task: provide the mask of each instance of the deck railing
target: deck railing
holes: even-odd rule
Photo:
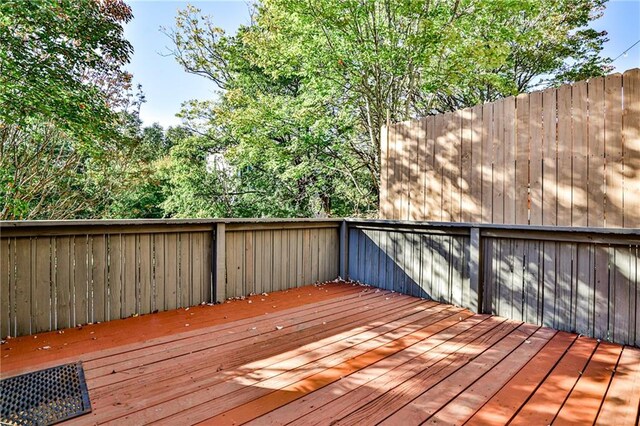
[[[2,222],[0,230],[0,335],[16,336],[88,324],[222,300],[229,297],[280,290],[335,278],[337,274],[337,256],[339,220],[300,220],[143,220]]]
[[[640,229],[598,229],[332,219],[278,219],[230,220],[181,220],[2,222],[0,232],[0,334],[16,336],[211,302],[254,293],[270,292],[345,277],[387,289],[462,306],[470,309],[640,347]]]
[[[463,224],[357,220],[347,220],[348,231],[347,274],[350,278],[388,289],[466,307],[472,310],[578,333],[619,343],[640,346],[640,229],[601,229]]]

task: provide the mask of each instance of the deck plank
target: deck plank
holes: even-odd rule
[[[237,424],[246,422],[329,384],[339,380],[343,377],[381,360],[411,346],[444,329],[467,318],[458,314],[452,318],[448,318],[403,335],[380,346],[371,349],[352,358],[346,360],[342,363],[314,374],[300,381],[276,390],[258,398],[237,406],[214,417],[201,419],[216,424]],[[201,413],[191,410],[185,413],[187,417],[181,417],[179,423],[191,423],[193,416]],[[203,415],[208,416],[212,407],[208,406]],[[176,418],[165,419],[174,422]]]
[[[564,332],[558,332],[532,360],[526,365],[467,421],[464,425],[475,426],[497,424],[506,424],[520,408],[543,380],[578,336]]]
[[[296,312],[289,312],[285,315],[268,316],[255,329],[237,326],[232,329],[210,330],[206,333],[196,335],[187,339],[179,345],[175,345],[175,340],[165,343],[141,349],[135,349],[106,359],[102,358],[98,360],[86,362],[86,367],[92,370],[85,376],[91,379],[109,374],[112,370],[123,371],[144,365],[148,365],[169,359],[173,360],[181,356],[191,354],[211,348],[239,341],[244,338],[253,337],[260,333],[267,333],[273,331],[278,327],[286,328],[296,326],[296,331],[302,331],[301,324],[308,320],[322,318],[346,311],[345,306],[338,304],[337,306],[331,305],[326,305],[326,310],[315,309]],[[364,307],[368,304],[374,303],[383,296],[370,295],[372,297],[361,300],[356,297],[352,302],[352,308],[348,312],[355,312],[360,306]]]
[[[555,425],[566,425],[578,423],[585,424],[591,424],[595,421],[602,402],[622,350],[622,346],[605,343],[601,343],[592,357],[589,363],[554,421]]]
[[[315,425],[338,419],[352,412],[355,406],[362,405],[374,399],[379,395],[408,380],[421,371],[469,344],[501,322],[493,320],[487,321],[487,316],[478,315],[436,334],[426,341],[396,354],[317,391],[255,420],[254,425],[285,422],[294,425]]]
[[[456,397],[448,402],[444,407],[429,418],[429,424],[462,424],[470,417],[503,386],[512,377],[533,358],[538,356],[539,352],[557,332],[551,329],[540,329],[488,372]],[[444,393],[437,396],[442,400]]]
[[[187,368],[187,374],[170,375],[167,379],[144,383],[146,394],[144,401],[127,407],[130,412],[136,409],[143,411],[126,417],[128,423],[141,423],[179,412],[183,409],[191,408],[195,403],[204,403],[217,396],[225,396],[238,388],[234,388],[235,379],[244,377],[239,388],[244,389],[248,383],[245,376],[254,375],[262,368],[279,372],[286,372],[294,367],[296,357],[312,361],[315,356],[323,356],[319,353],[324,349],[329,353],[336,347],[349,348],[360,334],[366,334],[371,330],[351,329],[341,335],[342,339],[324,340],[320,342],[301,346],[297,341],[291,342],[291,337],[276,339],[269,343],[266,353],[255,353],[248,356],[236,355],[233,361],[229,360],[233,354],[228,351],[219,353],[213,358],[197,363],[197,370]],[[126,402],[126,395],[122,395],[122,388],[114,388],[99,408],[104,407],[109,408],[111,404]],[[406,313],[393,313],[385,316],[376,323],[383,327],[396,316],[409,315],[416,310],[406,309]],[[159,413],[153,405],[169,401],[175,408]],[[142,382],[135,379],[125,391],[134,395]],[[193,383],[192,376],[202,377],[197,383]],[[289,345],[284,347],[278,345],[278,340]],[[115,417],[114,411],[110,410],[108,417]],[[221,366],[225,374],[218,374]],[[281,368],[279,364],[285,363],[286,368]],[[299,349],[292,349],[292,342],[294,347],[299,345]],[[256,357],[260,361],[252,362]],[[155,376],[146,376],[151,380]],[[268,378],[266,373],[263,378]],[[315,335],[315,339],[321,336]]]
[[[401,409],[389,416],[390,413],[383,413],[388,416],[380,424],[384,425],[411,424],[419,424],[426,420],[457,395],[461,391],[477,381],[483,374],[491,369],[526,341],[532,338],[538,330],[538,326],[527,324],[523,324],[484,352],[472,363],[466,365],[426,392],[422,393]]]
[[[365,422],[376,423],[386,418],[390,414],[400,409],[425,390],[434,386],[469,363],[494,344],[509,334],[521,324],[511,321],[505,321],[474,341],[473,345],[463,350],[441,360],[432,366],[426,368],[409,380],[397,386],[341,419],[335,424],[355,424]]]
[[[118,424],[266,424],[315,425],[338,424],[465,424],[473,425],[516,424],[635,424],[640,404],[640,349],[611,344],[495,316],[473,314],[465,309],[371,287],[341,283],[326,283],[230,301],[214,306],[196,306],[160,313],[9,340],[0,347],[0,378],[67,362],[83,361],[93,412],[64,423],[69,425]],[[293,280],[288,267],[283,269],[283,280]],[[422,274],[419,281],[428,288],[433,284]],[[455,286],[441,291],[457,291]]]
[[[221,324],[228,324],[241,320],[254,321],[254,318],[267,312],[273,313],[325,300],[330,302],[339,295],[358,294],[364,288],[357,286],[347,286],[339,284],[330,284],[321,288],[309,286],[267,296],[256,296],[251,299],[257,303],[244,305],[238,310],[238,303],[226,303],[215,306],[199,306],[188,311],[181,309],[154,314],[67,329],[60,332],[49,332],[39,334],[37,339],[27,336],[11,339],[1,348],[5,351],[2,358],[2,376],[13,375],[51,366],[67,360],[87,360],[98,354],[102,356],[112,355],[113,351],[122,352],[123,345],[134,348],[153,339],[163,339],[168,342],[179,339],[186,330],[185,323],[190,323],[189,333],[195,333],[194,329],[200,329]],[[45,346],[50,346],[50,350],[39,350]]]
[[[597,424],[602,425],[620,425],[633,424],[638,418],[640,406],[640,349],[628,347],[624,347],[618,363],[612,380],[603,402],[600,412],[597,419]]]
[[[511,425],[550,424],[553,420],[576,383],[595,350],[598,343],[593,339],[579,337],[574,343],[547,378],[512,420]]]
[[[115,391],[110,386],[117,385],[115,393],[131,384],[135,388],[159,383],[156,373],[173,379],[172,373],[180,377],[198,371],[204,373],[206,368],[213,368],[213,373],[218,369],[238,365],[246,358],[251,359],[265,353],[271,353],[293,347],[301,341],[311,341],[349,328],[366,318],[370,319],[380,316],[383,321],[388,319],[383,312],[376,311],[383,305],[369,301],[369,307],[355,305],[355,309],[344,311],[332,319],[330,314],[325,316],[319,311],[308,312],[306,316],[308,321],[302,321],[294,327],[275,326],[279,321],[265,327],[262,320],[252,328],[251,324],[243,325],[241,329],[228,329],[223,331],[230,335],[242,334],[238,339],[220,347],[212,346],[211,350],[206,350],[194,353],[182,358],[175,359],[169,358],[160,363],[120,370],[114,374],[106,374],[93,379],[92,385],[98,394]],[[398,304],[409,312],[416,307],[415,301],[402,297]],[[390,315],[396,311],[393,301],[383,307],[392,309]],[[254,351],[244,351],[249,345]]]

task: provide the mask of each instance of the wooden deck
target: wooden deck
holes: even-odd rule
[[[9,340],[0,348],[2,378],[65,362],[83,360],[93,411],[67,424],[143,424],[156,422],[164,424],[294,424],[298,425],[333,424],[506,424],[637,424],[640,399],[640,349],[616,345],[493,316],[475,315],[464,309],[367,287],[334,283],[260,295],[215,306],[195,307]]]

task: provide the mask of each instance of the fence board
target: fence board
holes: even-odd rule
[[[483,169],[483,155],[482,150],[483,146],[482,123],[482,106],[476,106],[471,109],[470,129],[471,145],[471,160],[469,166],[471,168],[470,181],[470,197],[469,204],[470,213],[469,222],[482,222],[482,207]]]
[[[416,121],[417,127],[417,141],[418,145],[417,158],[417,162],[416,166],[417,174],[415,178],[415,208],[413,220],[418,220],[423,217],[425,217],[426,212],[425,199],[425,183],[427,166],[427,143],[426,118],[421,119]]]
[[[91,274],[92,278],[91,289],[91,294],[89,304],[91,309],[90,316],[92,322],[100,322],[105,321],[106,317],[105,312],[107,286],[106,266],[107,262],[107,243],[105,235],[96,235],[91,238]]]
[[[592,257],[592,246],[585,244],[579,244],[577,248],[577,286],[575,312],[575,329],[579,334],[588,335],[592,334],[591,306],[588,302],[593,300],[592,272],[594,267]]]
[[[109,235],[108,254],[108,271],[109,293],[109,298],[108,302],[109,306],[109,319],[116,319],[121,318],[122,312],[122,260],[122,252],[123,250],[121,234]]]
[[[556,114],[556,89],[548,89],[543,92],[543,130],[544,134],[543,163],[543,208],[542,213],[543,221],[543,225],[557,225],[557,142],[556,137],[557,133]]]
[[[408,163],[408,186],[407,190],[408,194],[408,210],[405,219],[415,220],[421,216],[421,207],[418,201],[418,195],[420,191],[419,178],[420,151],[419,147],[420,143],[420,133],[419,128],[420,124],[420,120],[413,120],[408,123]]]
[[[462,151],[461,140],[461,115],[459,110],[453,113],[448,121],[449,125],[447,137],[448,137],[450,148],[450,156],[449,160],[450,164],[448,168],[450,172],[448,181],[450,186],[450,211],[449,220],[457,222],[461,221],[461,191],[460,187],[461,171],[461,155]]]
[[[425,217],[438,217],[440,205],[436,200],[437,199],[436,195],[439,195],[438,186],[436,179],[437,175],[436,171],[437,169],[435,158],[436,147],[435,134],[435,116],[426,117],[425,123],[426,129],[426,158],[425,163],[426,171],[424,184],[425,186],[425,191],[423,203],[425,207]]]
[[[392,197],[387,204],[388,206],[388,215],[384,217],[399,219],[399,203],[401,203],[401,193],[402,189],[401,184],[402,181],[399,172],[399,167],[402,161],[398,147],[397,126],[390,126],[388,143],[389,149],[389,161],[387,168],[389,174],[387,182],[388,192]]]
[[[632,313],[631,306],[632,295],[635,300],[635,284],[629,279],[631,275],[632,260],[630,254],[630,247],[615,247],[613,252],[614,256],[611,271],[611,287],[613,290],[614,309],[613,316],[613,340],[629,342],[629,334],[630,322]]]
[[[504,151],[504,187],[503,191],[504,195],[504,223],[512,224],[516,223],[516,196],[515,191],[517,186],[516,175],[516,122],[516,99],[513,97],[507,97],[504,102],[504,136],[502,140]],[[528,174],[528,166],[523,163],[522,171]]]
[[[492,162],[493,154],[493,104],[483,104],[482,139],[482,173],[483,177],[482,182],[482,200],[481,204],[482,212],[482,223],[490,223],[492,222],[493,180],[493,166]]]
[[[471,222],[473,217],[475,204],[472,198],[473,191],[471,186],[472,182],[472,127],[473,111],[470,108],[460,111],[461,119],[461,160],[460,177],[458,187],[460,202],[461,215],[460,220],[463,222]]]
[[[594,334],[600,336],[604,335],[608,337],[609,333],[608,323],[609,311],[609,249],[605,246],[596,247],[595,258],[595,286],[594,319],[595,329]]]
[[[434,167],[436,174],[434,181],[439,183],[435,190],[435,196],[437,200],[436,215],[434,216],[434,220],[446,221],[445,210],[449,207],[444,205],[447,200],[446,196],[448,187],[446,183],[445,172],[446,159],[445,154],[448,147],[447,141],[444,134],[445,124],[445,115],[440,114],[435,116],[434,125],[435,154],[434,159]]]
[[[88,310],[88,284],[90,281],[90,273],[88,257],[89,253],[89,236],[77,236],[74,241],[75,266],[74,283],[74,295],[75,313],[74,318],[76,325],[89,323]]]
[[[588,169],[588,184],[589,198],[587,202],[588,208],[587,220],[590,227],[605,227],[604,211],[605,199],[605,177],[604,173],[605,161],[604,122],[605,109],[604,78],[599,77],[589,80],[587,88],[589,99],[588,112],[589,116],[588,131],[588,154],[589,158]]]
[[[640,228],[640,106],[640,69],[634,69],[624,72],[623,77],[624,103],[622,116],[623,124],[624,191],[624,227],[632,227]]]
[[[136,290],[137,286],[138,271],[137,258],[137,235],[123,235],[123,271],[122,294],[122,316],[127,317],[135,315],[137,306],[137,294]],[[176,255],[171,260],[175,266],[174,270],[178,278],[177,270],[178,264],[177,238],[173,238],[173,245]],[[176,301],[176,290],[174,290],[172,299],[175,308]]]
[[[151,236],[149,235],[139,235],[138,238],[139,249],[138,264],[139,270],[138,287],[139,301],[137,311],[140,314],[147,314],[151,312],[151,301],[153,290],[152,273],[153,275]]]
[[[571,226],[588,226],[587,220],[589,191],[587,186],[588,182],[588,148],[587,144],[588,126],[588,104],[587,81],[582,81],[575,84],[572,91],[572,143],[571,147],[572,163],[571,175],[572,185],[571,212]]]
[[[10,327],[10,320],[9,305],[10,307],[9,298],[10,279],[9,268],[10,263],[9,246],[9,239],[0,240],[0,337],[12,334]]]
[[[283,253],[283,243],[282,232],[274,231],[273,236],[273,281],[273,291],[281,290],[286,287],[286,283],[283,282],[283,262],[284,258]],[[314,260],[315,266],[319,268],[319,260],[318,252],[315,252]]]
[[[71,277],[73,273],[73,258],[71,250],[72,241],[72,237],[61,237],[55,239],[55,256],[56,260],[55,277],[55,328],[59,329],[64,328],[73,327],[71,311],[71,296],[73,289],[71,285]]]
[[[492,223],[504,223],[504,194],[506,173],[505,162],[505,148],[504,139],[505,131],[504,127],[505,119],[505,99],[500,99],[494,105],[494,121],[493,144],[493,163],[492,184],[493,188],[492,211]]]
[[[529,95],[529,119],[530,149],[529,153],[530,163],[530,174],[529,178],[530,192],[530,224],[535,225],[542,225],[543,197],[543,151],[545,142],[543,138],[543,97],[541,92],[535,92]]]
[[[557,93],[557,182],[557,225],[564,226],[571,226],[572,191],[571,170],[572,136],[572,85],[563,85],[558,88]]]
[[[555,299],[554,295],[556,291],[556,242],[545,241],[543,244],[543,250],[544,256],[543,263],[544,273],[543,302],[543,312],[542,325],[549,327],[553,327],[555,320]]]
[[[379,194],[380,194],[379,201],[379,210],[384,218],[389,216],[389,209],[388,204],[391,197],[389,197],[388,184],[388,179],[389,173],[388,168],[389,160],[389,126],[383,125],[381,129],[380,138],[380,181]]]
[[[398,207],[397,218],[405,221],[408,217],[409,199],[409,173],[411,161],[409,155],[412,139],[410,135],[408,134],[410,130],[410,122],[404,122],[399,124],[399,130],[396,134],[396,149],[400,156],[401,160],[396,165],[400,179],[400,183],[399,187],[400,193],[400,202]]]
[[[164,247],[165,253],[164,259],[165,275],[165,305],[167,310],[175,309],[177,308],[178,274],[178,258],[177,235],[172,234],[165,235]],[[125,300],[123,298],[123,316],[126,316]],[[124,280],[123,286],[128,283]],[[123,236],[123,244],[124,244],[124,238],[127,236]]]
[[[191,290],[189,296],[189,306],[195,305],[206,299],[203,296],[204,285],[203,266],[204,261],[203,257],[207,252],[203,244],[203,237],[201,233],[193,233],[191,236],[191,245],[190,249],[191,255],[190,261],[191,269]]]
[[[192,279],[192,274],[190,246],[191,235],[188,233],[180,234],[178,241],[179,247],[179,279],[178,302],[178,307],[185,307],[190,306],[189,296],[191,291]]]
[[[523,94],[516,97],[516,129],[517,135],[515,139],[515,150],[513,168],[515,175],[513,182],[514,209],[513,222],[511,223],[522,224],[529,223],[528,212],[529,188],[529,155],[530,150],[529,141],[529,113],[529,96]]]
[[[611,227],[623,227],[623,187],[622,142],[622,95],[621,91],[622,83],[622,77],[619,73],[605,77],[605,133],[606,175],[605,179],[606,183],[605,220],[606,226]]]

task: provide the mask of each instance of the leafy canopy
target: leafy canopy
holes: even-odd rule
[[[187,102],[181,115],[209,146],[209,153],[222,153],[236,173],[227,178],[225,191],[206,194],[206,202],[224,204],[228,215],[263,215],[365,214],[376,209],[380,154],[380,127],[389,121],[397,121],[460,108],[544,86],[605,74],[608,62],[599,56],[606,34],[587,29],[586,25],[600,14],[605,0],[447,0],[429,1],[403,0],[263,0],[253,12],[251,24],[240,29],[236,35],[228,35],[193,6],[179,12],[174,30],[167,32],[174,44],[173,54],[186,71],[208,78],[219,90],[218,99]],[[204,194],[194,185],[190,194]]]

